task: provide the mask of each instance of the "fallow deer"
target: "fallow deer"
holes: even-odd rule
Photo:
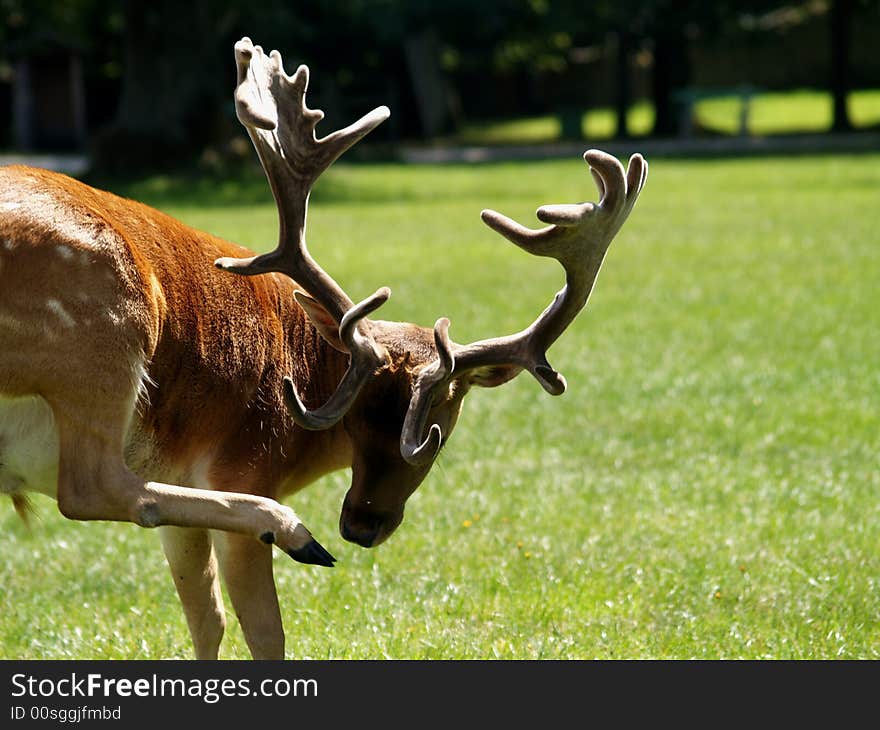
[[[0,489],[21,505],[25,491],[55,496],[61,513],[70,519],[126,521],[161,529],[161,540],[199,659],[216,657],[226,623],[217,570],[224,579],[251,654],[256,658],[283,658],[284,635],[273,575],[271,544],[302,562],[332,567],[334,560],[281,500],[329,471],[351,467],[351,484],[340,510],[339,529],[344,538],[367,548],[381,544],[401,523],[406,500],[423,480],[454,427],[465,395],[472,386],[495,387],[528,370],[551,395],[564,392],[566,380],[548,364],[545,353],[586,305],[609,244],[631,212],[647,176],[647,163],[633,154],[626,172],[616,158],[594,149],[584,154],[600,192],[600,203],[541,206],[536,215],[547,227],[532,231],[489,209],[481,213],[485,224],[530,253],[558,259],[565,271],[566,285],[534,323],[517,334],[460,345],[450,339],[445,317],[431,328],[368,318],[390,295],[386,287],[356,304],[308,253],[305,240],[307,203],[313,183],[340,155],[390,115],[382,106],[348,127],[318,139],[314,130],[324,114],[306,107],[307,67],[287,76],[277,51],[267,55],[246,37],[236,44],[235,108],[256,149],[279,209],[280,233],[277,249],[260,257],[154,210],[51,171],[18,166],[0,167]]]

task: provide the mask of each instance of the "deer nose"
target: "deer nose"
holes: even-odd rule
[[[378,518],[372,518],[365,523],[361,522],[355,524],[345,519],[340,522],[340,532],[342,537],[348,541],[360,545],[361,547],[368,548],[373,546],[380,531],[380,524]]]

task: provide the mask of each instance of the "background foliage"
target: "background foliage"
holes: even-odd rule
[[[0,0],[0,81],[0,112],[9,108],[17,62],[65,49],[74,51],[83,62],[91,146],[98,167],[115,171],[166,165],[195,157],[207,146],[225,156],[238,131],[229,100],[235,81],[231,50],[235,40],[246,34],[269,49],[280,48],[291,70],[301,61],[310,64],[315,77],[313,105],[326,110],[330,123],[355,117],[378,104],[391,105],[395,116],[374,138],[380,141],[421,140],[457,133],[464,126],[489,118],[552,115],[562,120],[562,136],[581,136],[576,114],[599,108],[614,109],[616,136],[648,132],[658,137],[678,134],[682,122],[680,92],[689,88],[730,90],[747,83],[763,90],[824,89],[833,92],[832,127],[844,131],[852,126],[845,98],[852,89],[877,87],[880,65],[875,50],[880,39],[880,4],[875,0],[751,0],[747,2],[668,0],[581,3],[564,0],[407,1],[399,0],[317,0],[304,4],[281,0],[195,0],[186,4],[164,0]],[[650,127],[630,129],[626,110],[645,100],[653,109]]]

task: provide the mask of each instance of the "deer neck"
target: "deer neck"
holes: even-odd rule
[[[307,405],[320,405],[332,396],[348,367],[349,356],[332,347],[319,333],[287,289],[285,277],[272,275],[281,285],[281,300],[288,309],[285,328],[288,369],[274,384],[276,394],[280,395],[282,386],[280,381],[285,375],[290,377]],[[342,421],[327,430],[309,431],[296,426],[284,404],[279,402],[279,418],[287,435],[283,441],[285,445],[284,469],[280,476],[280,497],[299,490],[322,475],[351,466],[351,442]]]

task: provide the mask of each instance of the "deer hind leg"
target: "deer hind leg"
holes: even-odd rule
[[[209,531],[201,528],[184,528],[167,526],[160,528],[161,543],[185,614],[197,659],[217,659],[219,648],[225,629],[226,621],[222,595],[218,578],[217,563]]]
[[[221,572],[251,655],[255,659],[284,659],[285,639],[273,572],[271,547],[246,536],[227,532],[217,536]]]

